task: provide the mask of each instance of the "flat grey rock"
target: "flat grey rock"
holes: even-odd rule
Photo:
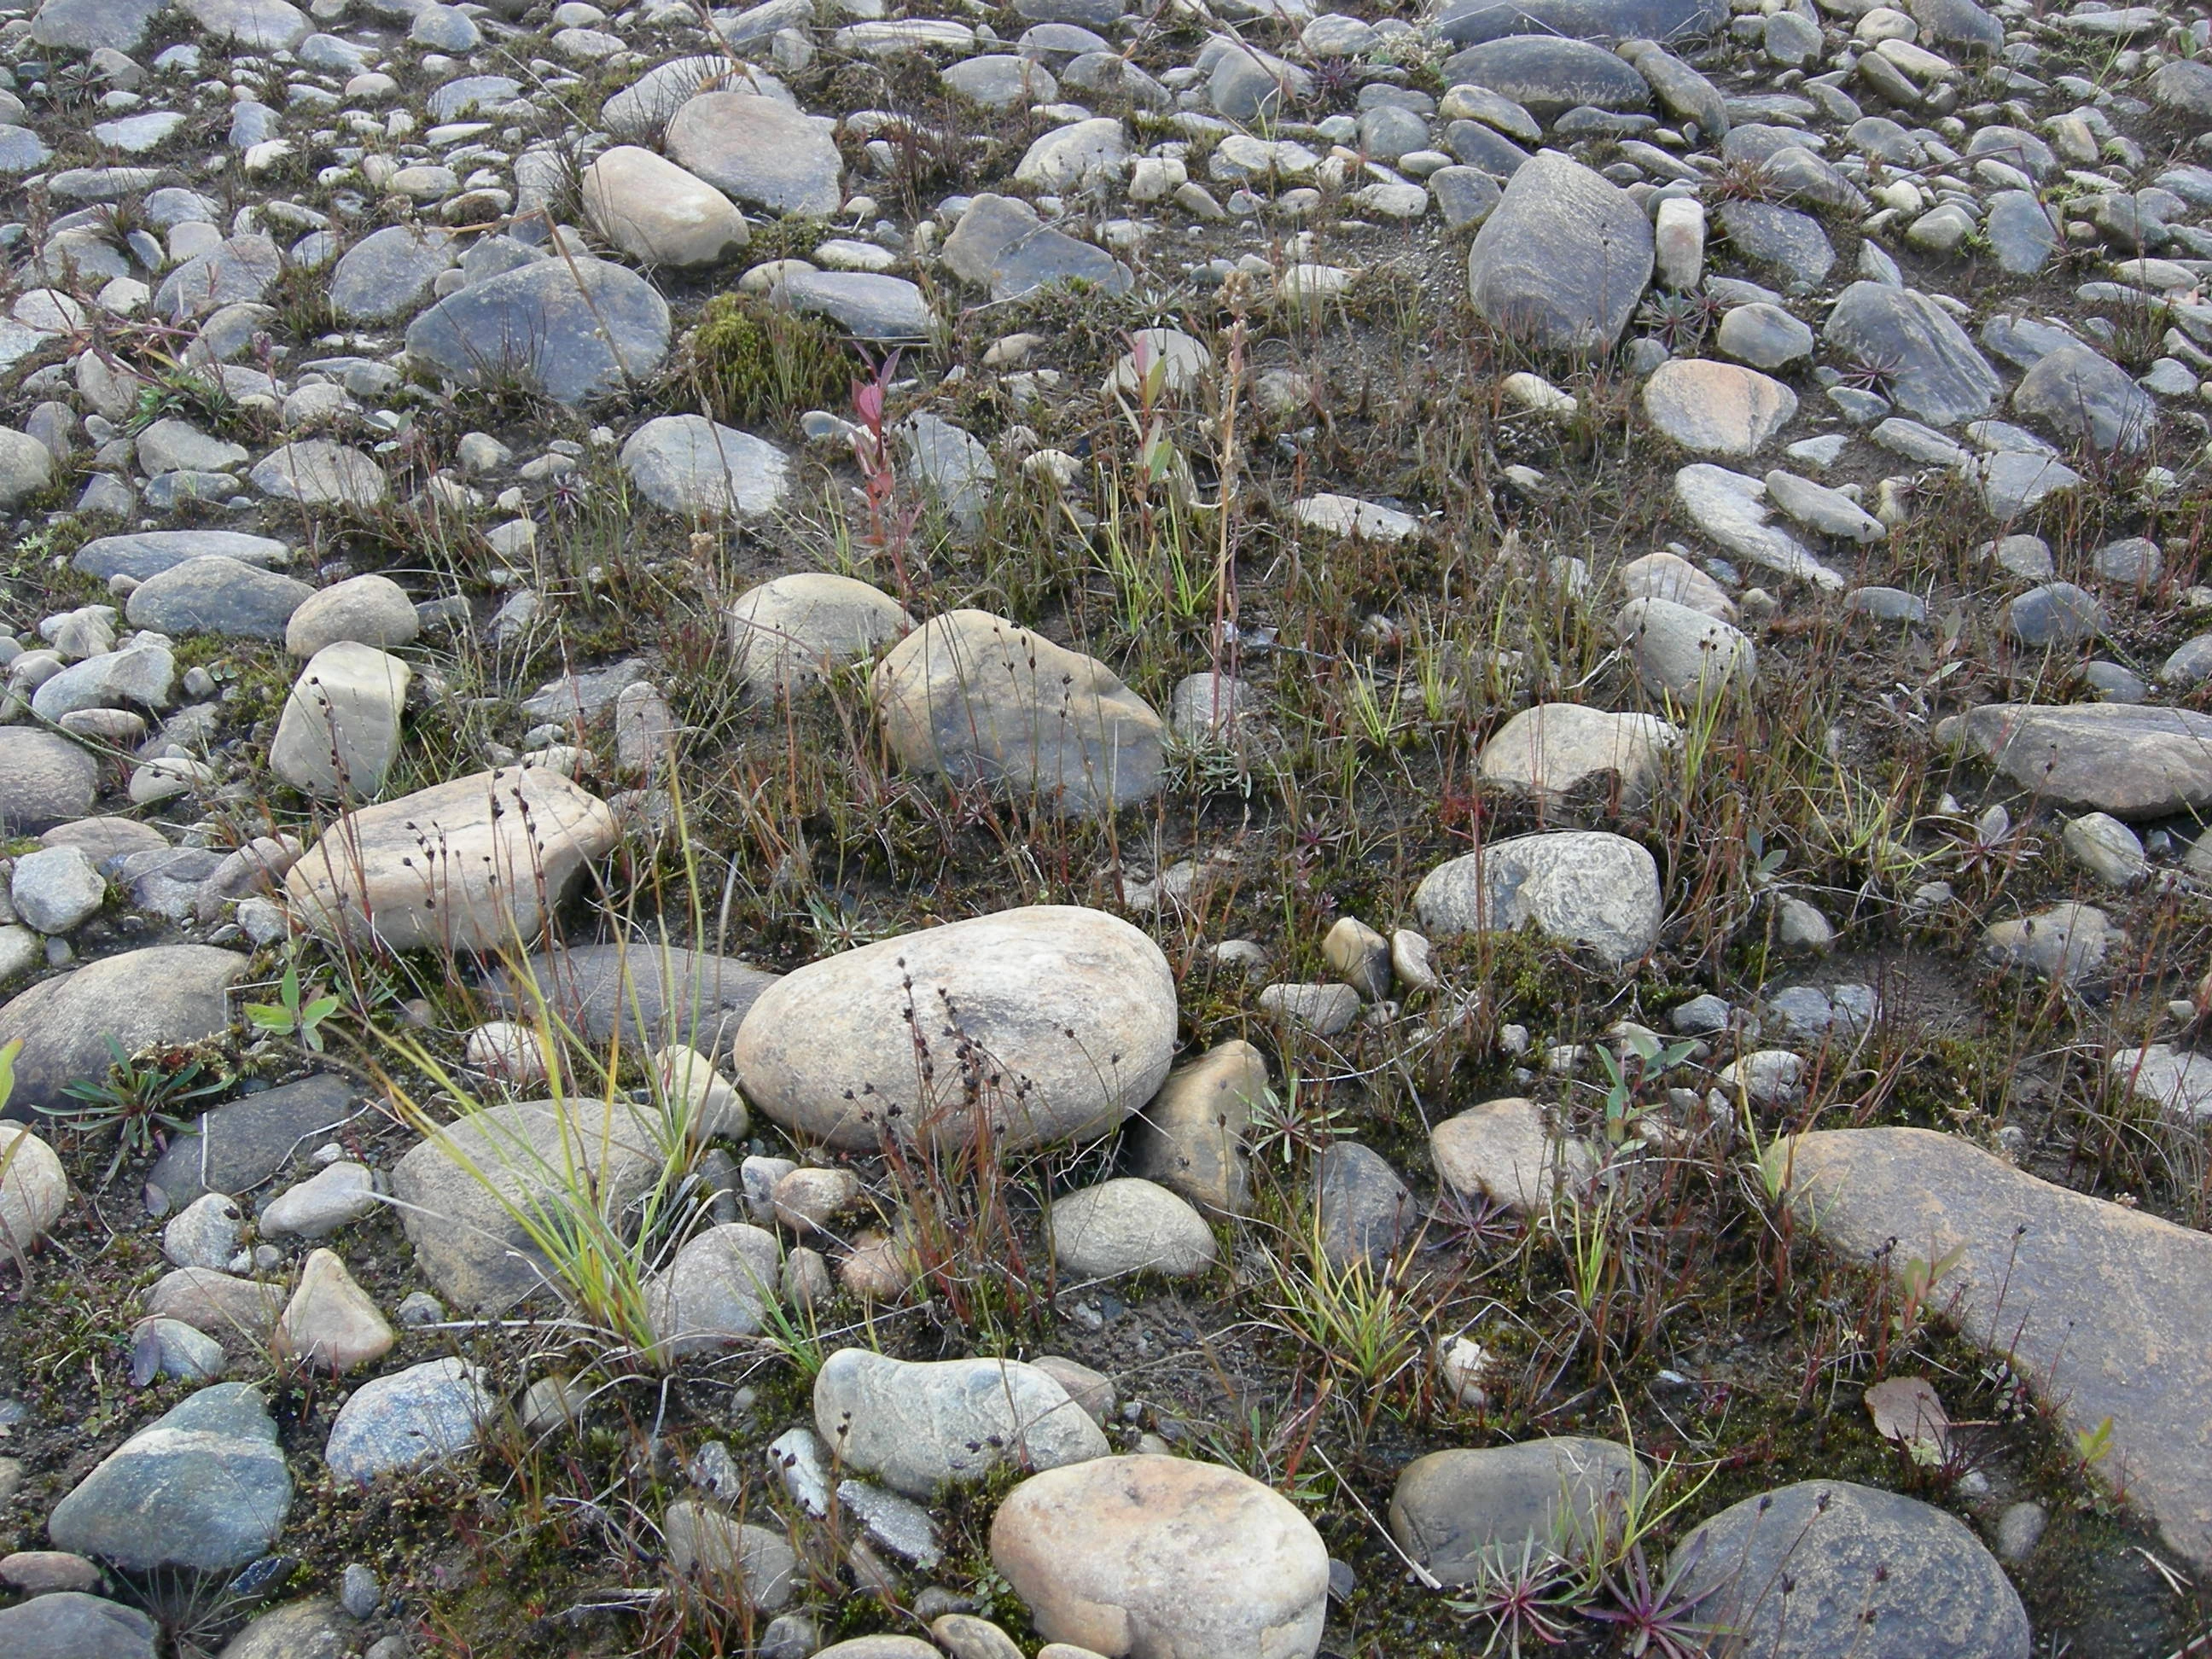
[[[71,557],[72,568],[102,582],[119,574],[142,582],[188,560],[218,556],[265,568],[288,563],[291,550],[283,541],[236,532],[191,529],[138,532],[100,538],[87,543]]]
[[[2102,811],[2124,821],[2138,821],[2185,812],[2198,813],[2212,805],[2212,716],[2186,709],[2093,703],[2060,706],[1991,704],[1965,715],[1960,734],[2019,787],[2056,805]]]
[[[645,500],[665,510],[695,519],[757,518],[774,511],[784,500],[791,483],[791,465],[787,453],[769,441],[694,414],[661,416],[641,425],[622,448],[620,462]]]
[[[209,1191],[237,1197],[252,1192],[330,1139],[345,1125],[374,1109],[356,1085],[343,1075],[325,1073],[210,1108],[186,1130],[173,1135],[148,1179],[164,1191],[172,1209],[179,1211]]]
[[[1672,42],[1711,33],[1727,23],[1729,13],[1722,0],[1452,0],[1439,9],[1430,27],[1437,36],[1451,45],[1468,46],[1511,35],[1553,35],[1583,40],[1616,41],[1638,38]]]
[[[562,404],[579,404],[647,379],[658,369],[668,349],[671,325],[667,305],[650,283],[624,267],[588,258],[542,259],[464,288],[420,314],[407,330],[407,349],[459,383],[483,387],[514,379]]]
[[[370,234],[340,257],[329,278],[329,299],[338,317],[351,323],[391,322],[410,315],[428,297],[436,277],[458,262],[458,250],[449,232],[429,227],[390,226]]]
[[[1859,281],[1846,288],[1831,312],[1822,336],[1829,347],[1882,371],[1894,392],[1894,401],[1907,411],[1940,428],[1985,416],[2002,390],[2001,381],[1960,327],[1942,307],[1915,290]]]
[[[1486,40],[1455,53],[1443,65],[1446,83],[1468,82],[1491,89],[1546,120],[1576,107],[1642,112],[1652,102],[1650,85],[1636,70],[1612,52],[1583,41],[1534,34],[1516,34]]]
[[[817,1432],[842,1465],[909,1497],[927,1499],[948,1485],[972,1483],[1018,1457],[1036,1469],[1048,1469],[1107,1455],[1110,1448],[1099,1427],[1048,1374],[1029,1364],[990,1358],[918,1363],[898,1360],[862,1348],[847,1347],[830,1355],[816,1377],[812,1401]]]
[[[776,295],[800,313],[826,317],[856,339],[872,342],[915,341],[927,337],[933,317],[926,298],[915,284],[903,278],[868,272],[817,270],[791,273],[776,285]]]
[[[1587,946],[1611,965],[1638,960],[1655,945],[1663,914],[1656,864],[1643,846],[1607,832],[1558,831],[1510,838],[1493,843],[1483,853],[1451,860],[1428,873],[1416,891],[1414,903],[1425,928],[1434,935],[1529,927],[1560,942]]]

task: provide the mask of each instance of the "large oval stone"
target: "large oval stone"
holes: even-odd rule
[[[801,968],[765,989],[738,1030],[732,1064],[740,1089],[759,1110],[791,1130],[848,1150],[872,1147],[885,1133],[944,1144],[964,1141],[983,1120],[1004,1147],[1102,1136],[1151,1099],[1168,1073],[1177,1036],[1174,976],[1157,945],[1129,923],[1091,908],[1048,906],[1012,908],[865,946]]]
[[[406,333],[407,349],[459,384],[483,386],[514,380],[562,404],[577,404],[647,378],[659,368],[668,349],[671,324],[667,304],[651,283],[624,267],[592,258],[554,257],[520,267],[458,290],[417,317]]]
[[[993,1564],[1028,1605],[1038,1632],[1051,1640],[1133,1659],[1307,1659],[1320,1647],[1329,1577],[1328,1551],[1310,1522],[1285,1498],[1237,1470],[1182,1457],[1139,1455],[1102,1458],[1037,1474],[1010,1493],[993,1522],[990,1547]]]
[[[1052,1376],[1032,1365],[994,1358],[908,1363],[861,1348],[845,1348],[831,1355],[817,1375],[813,1396],[817,1428],[842,1464],[911,1497],[926,1499],[947,1485],[972,1483],[1009,1460],[1048,1469],[1105,1456],[1110,1449],[1101,1429]]]
[[[379,939],[388,949],[491,951],[532,942],[587,862],[611,850],[618,836],[613,814],[605,804],[562,775],[543,767],[476,774],[343,816],[286,876],[284,892],[292,911],[322,938],[360,943]]]

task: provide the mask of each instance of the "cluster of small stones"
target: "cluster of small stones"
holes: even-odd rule
[[[455,697],[441,665],[472,635],[496,652],[553,624],[542,527],[593,467],[626,477],[641,513],[756,525],[799,504],[803,457],[693,412],[627,413],[577,441],[473,429],[434,469],[405,460],[411,410],[518,386],[635,412],[678,349],[698,283],[733,285],[874,349],[939,337],[952,308],[1082,282],[1112,294],[1241,293],[1323,322],[1370,274],[1322,257],[1338,231],[1382,232],[1452,252],[1474,310],[1554,376],[1513,374],[1511,420],[1572,423],[1556,365],[1618,352],[1656,441],[1671,446],[1676,543],[1559,574],[1609,609],[1624,662],[1680,713],[1756,691],[1759,633],[1838,606],[1871,629],[1927,629],[1923,597],[1850,574],[1941,486],[1985,517],[2007,630],[2023,650],[2061,653],[2088,700],[1960,708],[1938,733],[2063,817],[2064,847],[2094,883],[2124,892],[2201,871],[2166,824],[2212,805],[2212,720],[2172,700],[2212,679],[2212,632],[2146,672],[2100,653],[2109,608],[2212,605],[2145,538],[2054,550],[2024,526],[2103,460],[2202,448],[2212,393],[2212,27],[2177,9],[1918,0],[1455,0],[1413,21],[1317,12],[1307,0],[1176,0],[1168,63],[1116,0],[890,14],[882,1],[46,0],[0,9],[0,511],[15,516],[13,612],[51,575],[77,599],[0,636],[0,1043],[18,1038],[13,1109],[57,1106],[125,1052],[240,1032],[238,986],[308,940],[459,957],[538,941],[593,870],[656,831],[678,732],[648,654],[496,690],[520,707],[512,741],[434,785],[393,795],[415,712]],[[1048,1218],[1071,1282],[1215,1270],[1216,1222],[1243,1213],[1252,1115],[1270,1103],[1268,1056],[1243,1041],[1180,1054],[1175,976],[1146,927],[1221,872],[1196,857],[1130,885],[1127,914],[1034,906],[972,917],[772,975],[702,957],[714,1028],[660,1032],[653,1062],[720,1173],[712,1224],[672,1253],[649,1285],[659,1363],[714,1354],[839,1293],[896,1304],[915,1291],[904,1223],[836,1156],[981,1118],[1006,1149],[1114,1139],[1120,1173],[1060,1194]],[[542,1286],[544,1264],[479,1177],[524,1188],[580,1137],[526,1024],[469,1034],[465,1063],[510,1100],[380,1166],[349,1152],[348,1125],[375,1107],[336,1072],[219,1105],[154,1170],[143,1221],[171,1269],[143,1297],[131,1364],[198,1386],[87,1468],[0,1565],[0,1653],[154,1659],[155,1629],[108,1598],[118,1573],[227,1574],[280,1555],[301,1473],[256,1382],[271,1358],[349,1390],[319,1452],[332,1482],[372,1482],[465,1456],[506,1412],[556,1434],[589,1408],[565,1375],[510,1398],[460,1358],[435,1356],[453,1312],[509,1312]],[[788,1539],[730,1503],[772,1480],[798,1511],[842,1516],[856,1583],[928,1579],[944,1559],[932,1502],[1012,1463],[991,1559],[1054,1656],[1305,1659],[1323,1642],[1342,1565],[1296,1504],[1159,1437],[1116,1379],[1052,1356],[914,1363],[844,1347],[762,1462],[710,1443],[659,1522],[670,1569],[733,1581],[763,1619],[758,1651],[867,1659],[1019,1653],[948,1590],[917,1595],[929,1634],[822,1643]],[[2212,1564],[2203,1236],[2047,1185],[1963,1139],[1912,1130],[1835,1131],[1783,1149],[1833,1249],[1870,1259],[1935,1220],[1957,1242],[1962,1323],[2128,1465],[2130,1496],[2197,1567]],[[1262,688],[1198,671],[1161,713],[1106,664],[987,611],[915,617],[891,593],[819,568],[779,575],[728,604],[729,674],[764,704],[872,656],[873,718],[899,765],[1109,815],[1168,788],[1170,745],[1265,728]],[[1687,1583],[1706,1561],[1752,1563],[1710,1606],[1756,1633],[1749,1652],[1844,1652],[1866,1618],[1883,1652],[2025,1658],[2022,1605],[1990,1549],[1951,1514],[1840,1480],[1796,1486],[1704,1518],[1676,1557]],[[1401,917],[1343,918],[1321,943],[1332,977],[1276,980],[1244,939],[1257,1029],[1336,1035],[1457,1018],[1431,941],[1526,927],[1620,975],[1650,956],[1681,896],[1639,842],[1601,829],[1538,832],[1439,865]],[[1423,1208],[1413,1184],[1540,1212],[1595,1177],[1606,1157],[1539,1103],[1583,1050],[1524,1054],[1519,1096],[1470,1103],[1435,1124],[1429,1167],[1329,1146],[1314,1175],[1322,1248],[1340,1266],[1405,1246]],[[1632,1449],[1578,1437],[1447,1449],[1401,1471],[1388,1519],[1395,1547],[1443,1589],[1650,1473]],[[1802,982],[1744,1006],[1708,994],[1674,1009],[1668,1032],[1623,1024],[1604,1041],[1691,1042],[1647,1133],[1789,1103],[1808,1055],[1879,1018],[1869,987]],[[890,204],[902,145],[943,137],[876,109],[805,109],[779,76],[920,55],[979,121],[1011,111],[1040,132],[1006,173],[907,216]],[[1661,715],[1547,702],[1518,709],[1485,744],[1485,787],[1648,793],[1686,742]],[[1080,486],[1077,459],[918,409],[894,434],[902,468],[971,527],[1003,472]],[[399,508],[468,525],[493,566],[496,606],[327,557],[329,530]],[[238,1656],[413,1651],[365,1565],[257,1618]],[[1983,921],[1990,960],[2094,988],[2126,936],[2086,902]],[[939,992],[988,1028],[924,1031],[981,1046],[1006,1075],[937,1114],[915,1101],[902,988]],[[41,1128],[1,1125],[0,1225],[29,1252],[75,1200]],[[1227,371],[1215,344],[1173,328],[1133,340],[1105,394],[1199,399]],[[1320,489],[1283,505],[1303,532],[1390,544],[1424,534],[1421,505]],[[420,1286],[387,1310],[327,1241],[390,1206],[401,1212]],[[2212,1066],[2178,1039],[2112,1060],[2122,1086],[2186,1119],[2212,1114]],[[1094,395],[1032,333],[985,356],[1009,404]],[[271,440],[253,448],[212,430],[117,331],[161,349]],[[2065,272],[2063,316],[1946,292],[1972,259],[2023,285]],[[611,1200],[650,1182],[663,1152],[634,1124],[592,1142]],[[273,720],[243,720],[234,660],[282,650],[293,683]],[[1802,896],[1773,902],[1775,936],[1816,964],[1838,927]],[[1270,368],[1237,395],[1283,422],[1314,388]],[[764,226],[803,217],[825,228],[804,255],[749,263]],[[2035,1543],[2033,1505],[1991,1508],[1987,1532],[2016,1565]],[[594,967],[597,1012],[618,1025],[634,990],[621,963]],[[297,832],[235,828],[274,788],[294,792]],[[1480,1400],[1480,1347],[1438,1343],[1440,1373]],[[318,295],[341,331],[287,333],[287,295]],[[842,416],[809,411],[823,453],[864,436]],[[2153,319],[2159,355],[2140,375],[2118,343]],[[1802,1605],[1778,1613],[1751,1592],[1786,1581]]]

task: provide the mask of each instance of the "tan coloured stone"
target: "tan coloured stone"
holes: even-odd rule
[[[342,1259],[328,1249],[317,1249],[307,1256],[298,1286],[276,1324],[275,1334],[277,1351],[287,1358],[342,1375],[383,1357],[395,1345],[396,1334],[368,1294],[349,1273]]]
[[[544,928],[549,908],[562,899],[588,863],[611,851],[618,836],[614,814],[600,799],[549,768],[529,768],[476,774],[342,816],[286,876],[285,895],[291,910],[320,937],[360,944],[377,937],[390,949],[493,951],[533,941]]]

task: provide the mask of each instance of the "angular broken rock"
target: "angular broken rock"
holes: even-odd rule
[[[2154,1517],[2171,1545],[2201,1569],[2212,1565],[2212,1423],[2203,1406],[2212,1389],[2212,1236],[2040,1180],[1955,1136],[1913,1127],[1811,1132],[1779,1143],[1767,1156],[1820,1241],[1851,1260],[1903,1271],[1907,1261],[1944,1264],[1930,1294],[1971,1340],[2008,1359],[2077,1431],[2112,1423],[2110,1478]]]

